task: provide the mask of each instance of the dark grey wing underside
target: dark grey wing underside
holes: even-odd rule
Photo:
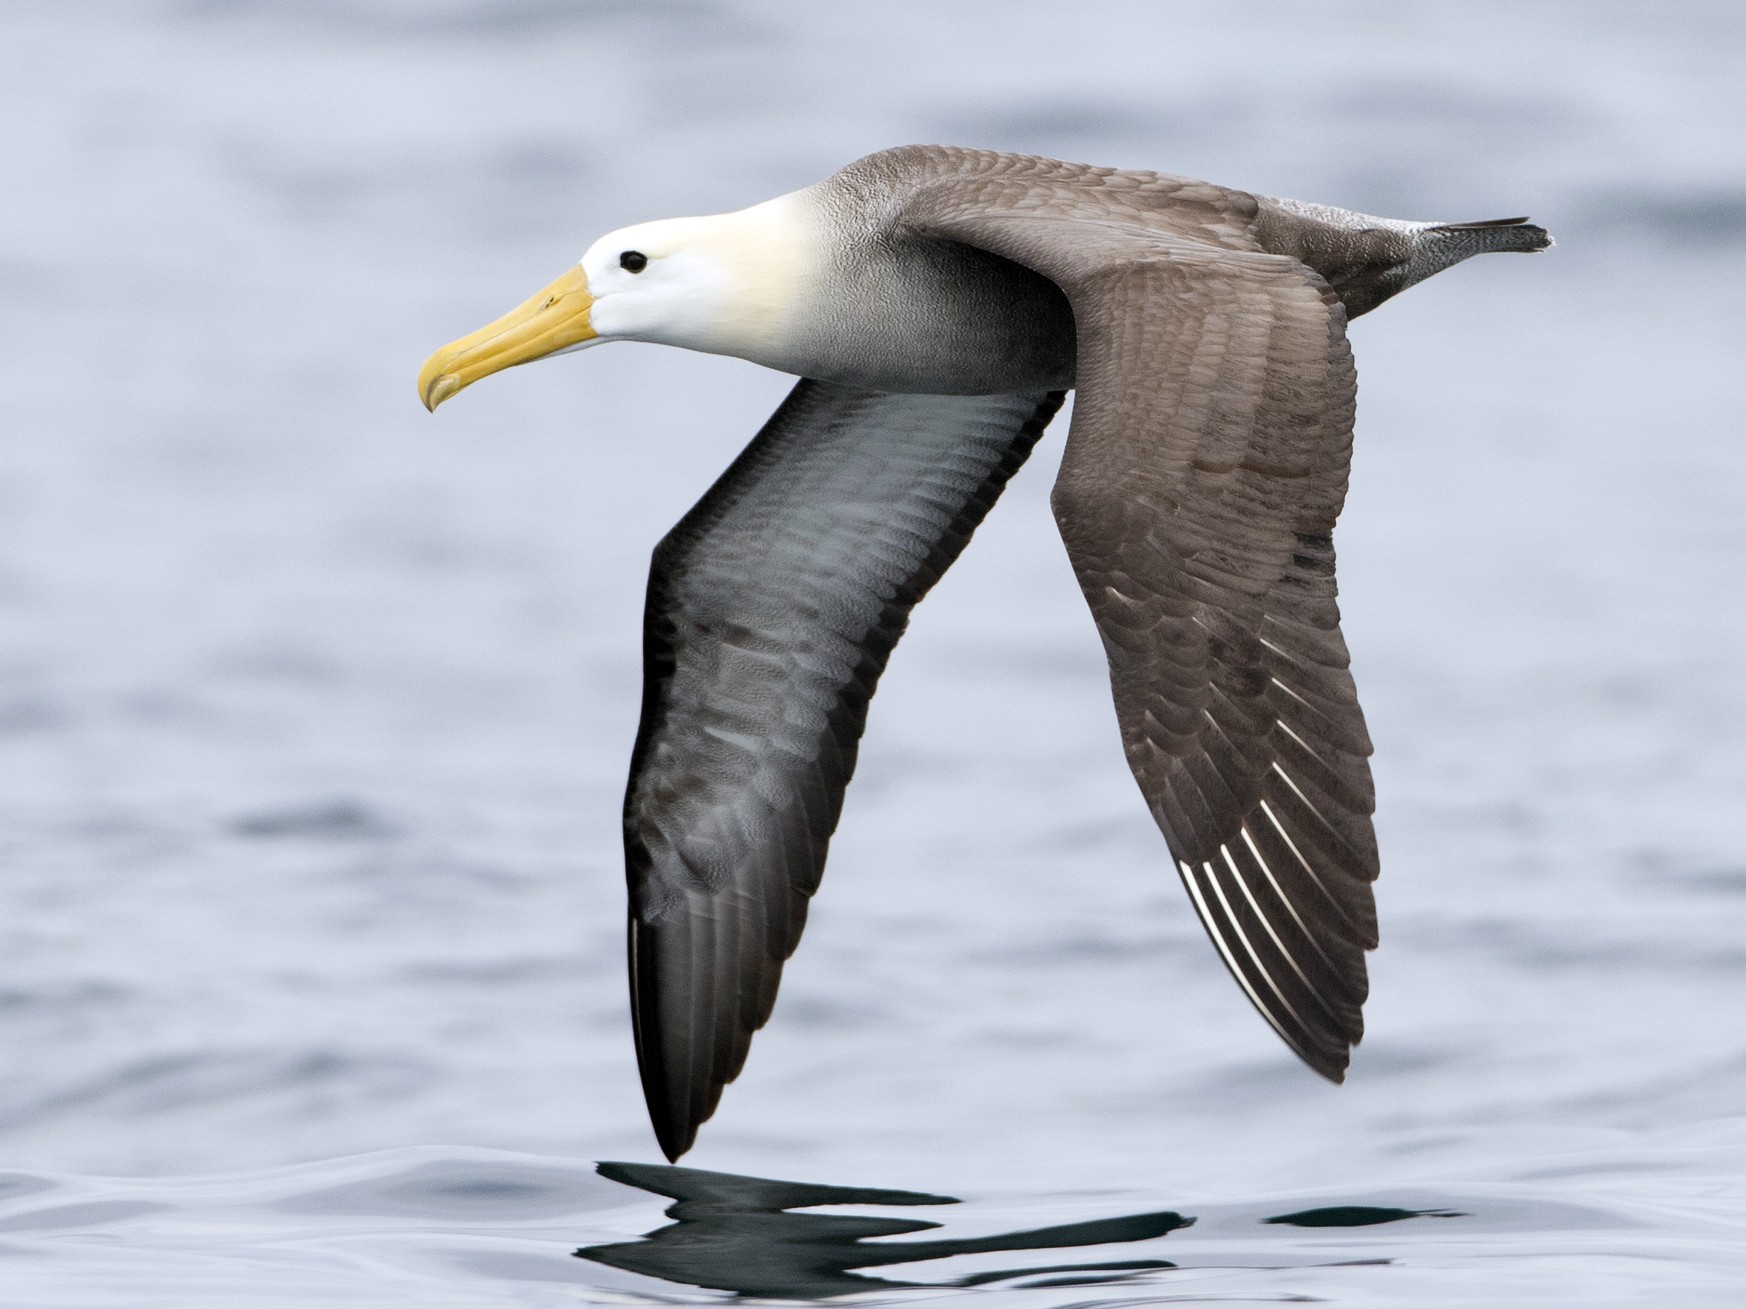
[[[1058,394],[974,396],[895,395],[804,380],[712,489],[655,549],[646,609],[644,706],[624,810],[630,888],[629,955],[634,1029],[645,1095],[659,1142],[670,1160],[687,1151],[772,1009],[783,964],[797,944],[854,765],[870,696],[913,606],[950,565],[1062,402]]]
[[[1249,998],[1284,1040],[1321,1075],[1340,1081],[1361,1031],[1367,984],[1364,951],[1377,944],[1371,883],[1378,873],[1367,737],[1339,625],[1331,534],[1346,491],[1356,386],[1341,304],[1322,280],[1289,259],[1236,252],[1199,250],[1104,267],[1069,290],[1080,326],[1081,363],[1074,421],[1054,498],[1057,519],[1107,652],[1126,755],[1210,938]]]

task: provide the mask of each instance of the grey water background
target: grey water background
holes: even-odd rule
[[[686,1165],[717,1172],[960,1197],[961,1206],[807,1211],[932,1221],[953,1241],[1172,1210],[1196,1225],[1078,1250],[959,1254],[876,1274],[1029,1305],[1314,1299],[1345,1304],[1737,1304],[1746,1288],[1746,368],[1746,11],[1730,1],[1621,3],[780,3],[775,0],[7,0],[0,13],[0,1305],[546,1305],[719,1297],[569,1254],[663,1227],[666,1199],[593,1174],[594,1159],[652,1160],[623,998],[618,803],[639,700],[639,614],[648,551],[774,407],[789,381],[742,363],[622,344],[493,378],[429,417],[413,395],[421,359],[544,285],[611,226],[752,204],[890,143],[945,140],[1163,170],[1390,215],[1467,220],[1530,213],[1561,241],[1549,257],[1476,260],[1354,325],[1362,387],[1353,489],[1339,537],[1346,627],[1377,748],[1382,928],[1365,1039],[1342,1089],[1307,1074],[1250,1010],[1204,940],[1121,761],[1098,645],[1047,513],[1063,420],[913,623],[879,695],[827,879],[773,1021]],[[1460,1212],[1356,1228],[1263,1223],[1331,1205]],[[728,1264],[793,1220],[731,1204]],[[1074,1276],[1010,1270],[1119,1261],[1180,1264]]]

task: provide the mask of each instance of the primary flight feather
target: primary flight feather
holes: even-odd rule
[[[418,379],[427,408],[499,369],[616,338],[744,357],[803,379],[750,445],[654,551],[645,615],[645,694],[625,805],[632,1013],[643,1086],[657,1137],[669,1160],[689,1149],[773,1008],[782,965],[797,945],[854,766],[869,701],[911,609],[955,559],[1072,388],[1077,402],[1052,506],[1106,650],[1125,754],[1208,935],[1251,1003],[1306,1064],[1337,1082],[1362,1031],[1366,951],[1376,945],[1370,747],[1339,627],[1331,534],[1346,492],[1357,387],[1345,323],[1414,283],[1479,252],[1544,250],[1551,238],[1522,219],[1452,224],[1384,219],[1162,175],[970,149],[910,146],[870,155],[813,186],[734,214],[646,223],[603,236],[571,271],[506,316],[433,354]]]

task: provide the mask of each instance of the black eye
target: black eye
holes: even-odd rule
[[[620,267],[632,273],[639,273],[645,269],[648,263],[648,257],[641,252],[633,250],[621,252],[619,259]]]

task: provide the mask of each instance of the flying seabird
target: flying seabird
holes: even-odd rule
[[[782,965],[796,947],[851,775],[871,694],[913,607],[955,559],[1072,388],[1077,402],[1051,504],[1105,647],[1126,757],[1209,938],[1250,1001],[1292,1050],[1324,1078],[1342,1081],[1368,989],[1364,952],[1375,946],[1372,753],[1339,626],[1332,531],[1347,489],[1357,383],[1345,325],[1405,288],[1476,253],[1547,249],[1549,234],[1521,218],[1471,223],[1408,222],[1249,193],[1174,176],[945,146],[873,153],[813,186],[732,214],[641,223],[601,237],[569,272],[507,315],[431,355],[418,381],[430,409],[490,372],[610,339],[640,340],[741,357],[803,379],[716,484],[655,548],[646,600],[644,698],[624,809],[633,1023],[643,1087],[658,1141],[669,1160],[687,1152],[772,1010]]]

